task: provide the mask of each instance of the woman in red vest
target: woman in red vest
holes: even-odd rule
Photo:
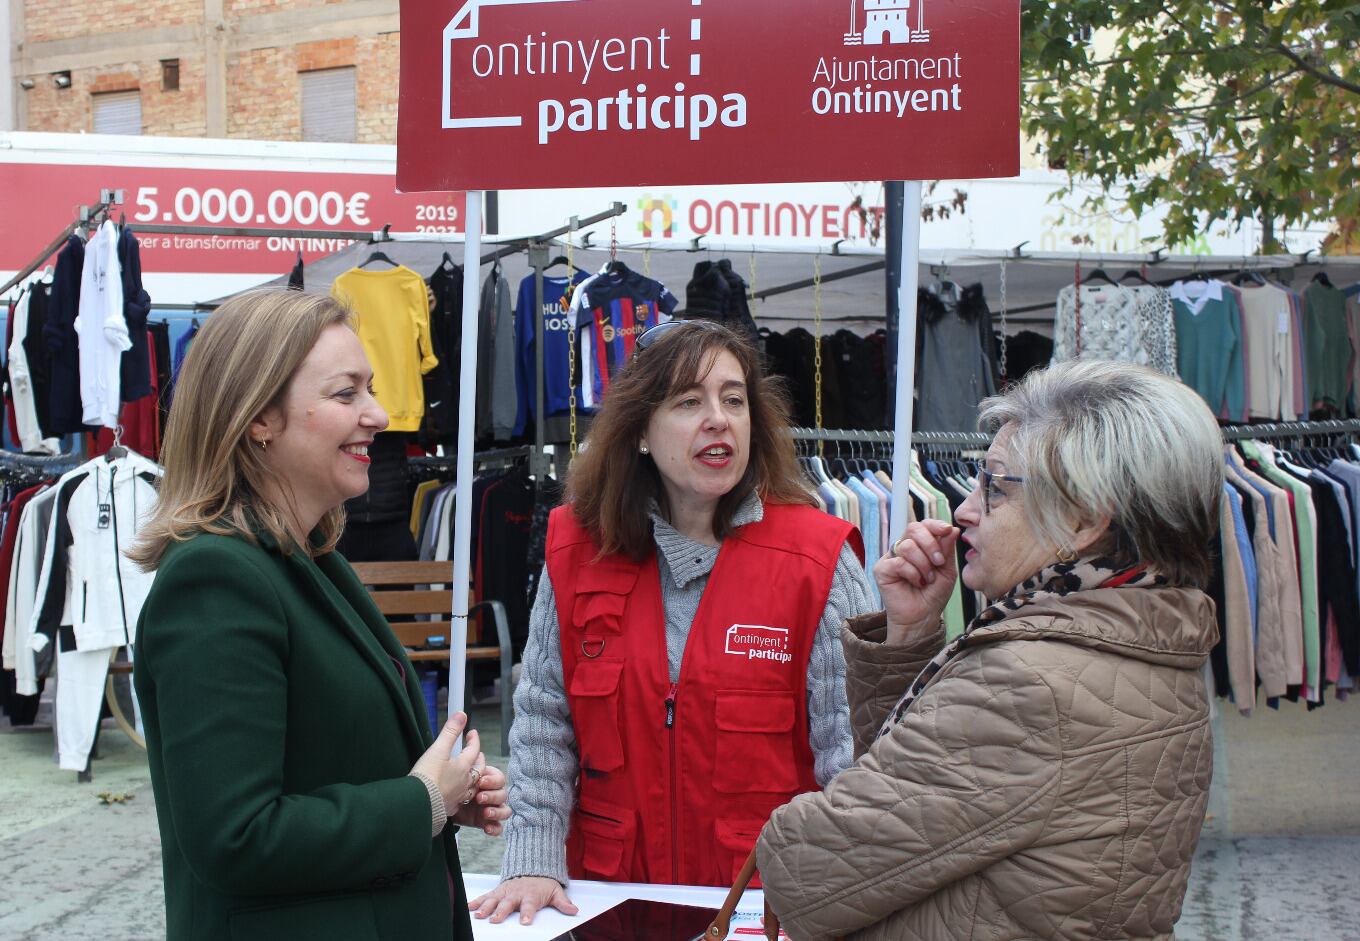
[[[781,387],[762,372],[757,351],[736,333],[709,321],[673,321],[638,336],[630,363],[616,375],[568,480],[567,502],[550,517],[544,575],[534,605],[511,738],[511,807],[501,885],[469,904],[478,917],[500,922],[517,910],[526,925],[545,905],[576,913],[564,890],[570,879],[702,885],[729,885],[772,810],[800,793],[817,790],[852,761],[840,625],[872,607],[857,530],[816,508],[798,466]]]

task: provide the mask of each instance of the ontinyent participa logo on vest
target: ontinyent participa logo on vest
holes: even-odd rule
[[[789,629],[755,625],[737,624],[729,628],[726,635],[725,653],[744,657],[748,660],[761,660],[788,663],[792,661],[792,655],[788,652],[789,640]]]

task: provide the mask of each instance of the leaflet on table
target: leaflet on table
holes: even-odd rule
[[[738,909],[733,915],[726,941],[754,941],[765,938],[763,923],[763,913],[758,911]],[[780,928],[779,938],[788,941],[789,937],[787,933]]]

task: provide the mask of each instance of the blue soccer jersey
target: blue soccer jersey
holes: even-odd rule
[[[610,377],[631,358],[637,337],[659,323],[670,319],[678,304],[676,298],[659,282],[625,268],[620,271],[601,273],[577,290],[581,297],[577,323],[580,339],[580,358],[583,381],[581,404],[587,408],[597,407],[608,389]]]
[[[548,277],[543,278],[544,370],[545,415],[551,416],[567,412],[569,407],[570,384],[568,344],[571,338],[571,317],[563,308],[562,300],[569,282],[567,277]],[[523,434],[534,414],[536,403],[535,373],[536,369],[536,320],[533,309],[535,301],[535,280],[532,274],[521,280],[515,314],[515,375],[519,403],[513,434],[517,436]],[[570,282],[579,284],[589,276],[584,272],[577,272]]]

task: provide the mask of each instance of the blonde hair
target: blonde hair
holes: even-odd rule
[[[271,483],[275,493],[289,494],[289,490],[265,462],[263,450],[249,438],[250,423],[270,407],[282,407],[293,378],[324,330],[333,325],[351,326],[351,311],[331,297],[294,291],[268,289],[248,292],[228,300],[208,320],[193,341],[177,381],[161,454],[164,471],[158,504],[128,557],[146,569],[154,569],[170,546],[200,533],[242,536],[254,542],[256,530],[264,530],[288,551],[294,543],[287,524],[289,508],[276,505],[266,498]],[[336,507],[319,521],[322,543],[314,551],[320,553],[332,550],[344,527],[344,507]]]
[[[1110,516],[1110,553],[1119,564],[1149,563],[1176,585],[1206,585],[1210,577],[1224,481],[1223,440],[1215,418],[1199,395],[1180,381],[1144,367],[1105,361],[1078,361],[1032,372],[1004,394],[982,401],[978,426],[993,432],[1007,426],[1008,472],[1023,476],[1024,510],[1034,533],[1055,546],[1068,546],[1077,523]]]

